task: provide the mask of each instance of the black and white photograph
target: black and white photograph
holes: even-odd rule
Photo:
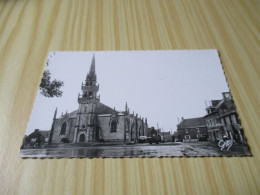
[[[244,130],[225,76],[218,51],[214,49],[205,50],[109,51],[74,52],[66,51],[60,51],[50,52],[41,79],[39,77],[39,87],[25,135],[21,140],[21,147],[19,156],[23,158],[103,158],[116,157],[120,158],[143,157],[196,157],[247,156],[251,155]]]

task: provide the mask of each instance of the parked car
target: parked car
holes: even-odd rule
[[[199,141],[207,141],[208,137],[207,135],[202,135],[199,139]]]
[[[146,143],[147,141],[147,136],[139,136],[138,143]]]
[[[160,135],[154,135],[151,137],[147,137],[147,142],[150,144],[154,143],[159,144],[160,143],[164,143],[164,141]]]

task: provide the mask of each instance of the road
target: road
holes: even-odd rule
[[[86,157],[90,158],[101,157],[178,157],[183,156],[187,157],[196,156],[236,156],[251,155],[247,146],[232,146],[229,151],[223,150],[222,152],[216,145],[209,142],[197,142],[195,143],[175,143],[155,144],[151,145],[146,143],[142,144],[127,145],[99,146],[78,147],[62,148],[55,148],[33,149],[24,149],[20,151],[20,157],[34,157],[41,158],[45,157],[54,158],[70,158],[79,157],[77,158]]]

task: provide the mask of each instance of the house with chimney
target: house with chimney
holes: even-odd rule
[[[199,141],[199,138],[206,135],[207,137],[208,135],[207,127],[206,125],[206,121],[204,117],[193,118],[185,119],[182,116],[182,118],[178,125],[177,126],[177,131],[178,139],[183,142],[190,142]]]
[[[210,104],[207,106],[206,111],[207,113],[205,117],[207,127],[209,135],[210,140],[214,142],[217,141],[222,140],[224,136],[225,137],[226,137],[237,142],[238,143],[244,143],[246,140],[238,115],[236,111],[234,103],[231,97],[231,96],[230,92],[223,92],[222,94],[223,98],[219,100],[211,100]]]

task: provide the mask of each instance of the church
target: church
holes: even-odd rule
[[[124,111],[118,111],[114,108],[112,108],[100,102],[100,95],[98,95],[99,87],[95,70],[95,57],[93,54],[91,65],[85,81],[81,87],[82,93],[79,95],[77,100],[79,105],[78,109],[69,113],[62,114],[61,117],[57,117],[57,108],[55,111],[49,137],[48,143],[76,143],[81,142],[85,143],[102,142],[137,142],[140,135],[141,136],[148,135],[148,128],[147,119],[142,118],[137,114],[131,113],[126,102]]]

